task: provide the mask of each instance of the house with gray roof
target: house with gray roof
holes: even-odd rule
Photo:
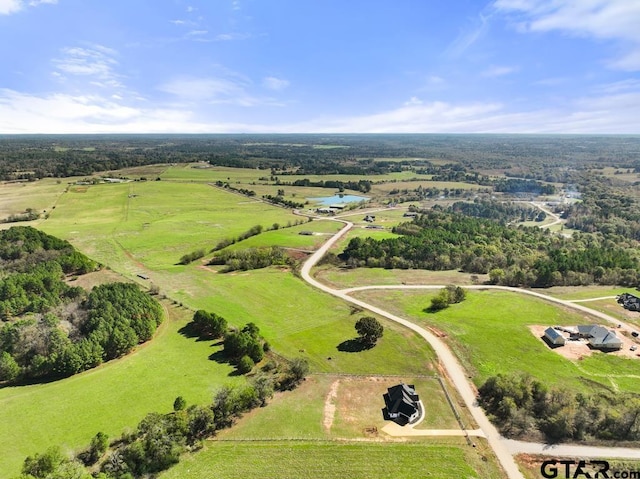
[[[385,403],[385,407],[383,410],[383,416],[385,420],[392,420],[401,426],[416,421],[420,415],[420,409],[419,398],[415,391],[414,385],[409,385],[402,383],[387,389],[389,390],[383,396]]]
[[[618,350],[622,348],[622,341],[617,336],[615,332],[599,325],[581,325],[577,327],[577,337],[587,339],[591,347],[602,350]]]
[[[558,331],[552,327],[548,327],[544,332],[544,338],[550,345],[555,346],[563,346],[566,341],[565,337]]]

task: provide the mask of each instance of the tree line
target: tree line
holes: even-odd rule
[[[401,237],[378,240],[371,238],[352,238],[339,257],[347,267],[380,267],[387,268],[444,270],[457,269],[470,273],[489,273],[491,283],[512,286],[525,286],[546,287],[556,285],[609,284],[638,285],[638,258],[634,249],[622,244],[615,244],[595,235],[587,235],[565,238],[535,227],[510,227],[498,221],[469,217],[454,213],[431,210],[423,212],[411,222],[398,225],[392,230]]]
[[[497,423],[502,433],[509,437],[518,437],[537,430],[552,441],[598,439],[624,441],[640,441],[640,398],[637,394],[601,391],[589,394],[581,393],[573,393],[564,388],[549,388],[539,381],[528,375],[499,375],[490,377],[479,389],[479,403],[487,412],[492,420]]]
[[[224,251],[216,253],[209,262],[208,265],[224,265],[223,272],[230,272],[240,270],[244,271],[264,268],[273,265],[284,265],[289,266],[293,265],[291,257],[287,254],[283,248],[273,246],[273,247],[250,248],[242,250],[230,251]]]

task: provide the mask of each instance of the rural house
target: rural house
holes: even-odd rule
[[[617,297],[617,302],[623,305],[624,308],[630,311],[640,311],[640,298],[637,297],[629,293],[623,293]]]
[[[602,326],[596,325],[581,325],[577,327],[577,333],[573,334],[579,338],[587,338],[590,346],[596,349],[607,350],[617,350],[622,348],[622,341],[617,336],[615,332],[608,330]]]
[[[392,420],[400,425],[405,425],[418,419],[420,415],[420,409],[419,398],[415,391],[414,385],[407,385],[403,383],[387,389],[389,391],[383,395],[386,407],[383,410],[383,417],[387,420]]]

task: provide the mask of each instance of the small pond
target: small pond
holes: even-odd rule
[[[369,197],[354,195],[341,194],[337,194],[329,197],[325,197],[307,198],[309,201],[321,203],[324,206],[338,205],[351,203],[369,200]]]

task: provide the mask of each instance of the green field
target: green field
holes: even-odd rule
[[[203,479],[214,477],[221,479],[260,477],[272,479],[298,479],[305,476],[318,479],[423,478],[451,479],[470,478],[503,478],[500,471],[492,461],[484,462],[480,450],[471,448],[461,441],[456,444],[394,443],[395,444],[334,442],[221,442],[215,441],[210,443],[199,453],[184,459],[179,464],[160,476],[164,479],[182,478]]]
[[[55,205],[57,200],[63,193],[67,186],[66,182],[70,179],[60,180],[48,179],[45,179],[34,182],[26,182],[2,183],[0,187],[0,220],[4,219],[10,215],[23,213],[28,207],[42,214],[45,210],[49,212]],[[5,228],[12,225],[3,224],[2,227]]]
[[[314,271],[316,278],[338,289],[344,289],[359,286],[413,284],[438,284],[445,285],[449,284],[464,285],[474,284],[473,276],[477,276],[477,282],[481,283],[488,279],[488,275],[473,275],[454,270],[444,271],[410,270],[371,268],[346,269],[322,266]],[[336,253],[341,250],[337,248]]]
[[[224,238],[236,236],[259,224],[266,228],[276,223],[285,225],[300,219],[287,210],[275,207],[238,195],[225,192],[205,184],[158,182],[137,182],[121,184],[106,184],[91,186],[84,192],[80,193],[71,191],[60,198],[58,206],[49,219],[41,224],[41,228],[48,233],[67,239],[89,256],[121,272],[132,275],[142,266],[151,270],[180,271],[183,267],[176,265],[182,255],[201,248],[208,251]]]
[[[460,429],[438,380],[434,377],[386,376],[356,376],[312,375],[295,391],[276,395],[267,408],[253,410],[232,428],[219,432],[219,438],[227,440],[349,440],[376,439],[390,441],[394,439],[381,430],[387,424],[380,413],[384,404],[382,396],[388,388],[403,381],[414,385],[425,407],[425,419],[416,429]],[[473,424],[465,409],[458,408],[466,424]],[[377,433],[371,433],[371,428],[377,428]],[[336,395],[330,397],[332,389]],[[334,407],[328,409],[326,403]]]
[[[604,388],[625,391],[640,392],[638,380],[638,363],[635,359],[625,358],[598,352],[579,361],[569,360],[552,351],[528,329],[527,325],[563,325],[567,326],[596,322],[583,314],[550,304],[538,299],[510,293],[490,290],[492,291],[469,292],[465,301],[437,313],[427,313],[422,310],[430,305],[430,299],[437,292],[393,291],[373,291],[357,292],[355,296],[419,323],[437,328],[447,334],[447,341],[462,363],[472,376],[476,385],[480,385],[490,376],[500,373],[528,373],[549,385],[589,392],[599,384]]]
[[[149,412],[169,412],[176,397],[181,394],[190,404],[205,404],[210,402],[214,392],[221,384],[233,383],[244,379],[229,376],[234,367],[208,360],[209,355],[219,348],[212,348],[212,342],[199,342],[179,334],[178,330],[191,320],[192,313],[180,308],[170,307],[168,320],[163,323],[153,339],[123,359],[112,361],[97,368],[66,379],[44,384],[0,388],[0,447],[3,452],[0,456],[0,477],[10,477],[17,474],[24,458],[28,455],[43,451],[50,446],[59,445],[65,450],[74,450],[85,446],[99,430],[115,438],[128,428],[132,428]]]

